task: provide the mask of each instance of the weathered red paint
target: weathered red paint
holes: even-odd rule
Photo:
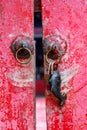
[[[10,46],[12,42],[16,37],[17,36],[22,35],[30,37],[31,40],[33,40],[33,1],[31,0],[27,0],[23,1],[19,0],[12,1],[14,0],[3,0],[1,1],[0,2],[0,130],[34,130],[35,128],[35,61],[35,57],[33,54],[31,60],[28,64],[24,65],[21,64],[17,62],[11,51]]]
[[[86,71],[87,63],[86,57],[87,53],[87,1],[85,0],[42,0],[42,4],[43,22],[43,31],[44,39],[49,36],[54,34],[59,35],[65,39],[67,43],[67,51],[66,53],[59,64],[59,70],[61,75],[62,81],[61,88],[62,86],[62,92],[68,93],[67,94],[67,100],[64,106],[63,107],[59,107],[58,100],[50,91],[49,86],[46,86],[46,95],[47,115],[47,120],[48,130],[86,130],[87,128],[87,99],[86,101],[87,95],[87,69]],[[46,58],[45,60],[45,79],[47,75],[47,71],[46,69],[48,66],[46,63]]]

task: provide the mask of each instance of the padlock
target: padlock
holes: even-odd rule
[[[60,101],[59,105],[62,106],[63,106],[66,100],[66,94],[63,94],[62,96],[61,91],[61,78],[58,70],[54,70],[53,73],[53,75],[52,73],[49,79],[49,83],[51,88],[51,91]]]
[[[56,35],[52,35],[54,36],[47,37],[45,40],[45,45],[44,49],[45,59],[48,64],[48,69],[49,81],[48,81],[51,88],[51,91],[60,101],[59,105],[62,106],[64,105],[67,97],[65,93],[63,94],[61,94],[61,78],[58,68],[58,64],[59,64],[62,57],[65,53],[67,48],[67,46],[66,41],[59,36],[57,38]],[[55,40],[56,37],[56,41]]]

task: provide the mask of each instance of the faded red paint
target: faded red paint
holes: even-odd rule
[[[13,0],[4,0],[0,1],[0,130],[34,130],[35,128],[35,81],[35,57],[36,56],[32,55],[32,60],[27,65],[23,65],[17,62],[10,49],[10,46],[12,42],[16,37],[17,36],[22,35],[29,36],[33,41],[33,2],[32,0],[28,0],[24,1],[18,0],[13,1]]]
[[[63,92],[67,93],[67,99],[66,103],[63,107],[59,107],[58,102],[59,102],[57,98],[50,92],[50,90],[49,86],[46,86],[46,96],[47,114],[47,118],[48,130],[86,130],[87,128],[87,99],[86,101],[87,95],[87,68],[86,70],[87,62],[87,34],[87,1],[85,0],[42,0],[42,4],[43,22],[43,31],[44,39],[49,36],[53,34],[60,35],[66,40],[67,44],[67,51],[65,55],[63,56],[62,60],[59,64],[59,68],[62,80],[62,85],[61,83],[62,91]],[[45,79],[48,75],[46,69],[48,66],[45,59]]]

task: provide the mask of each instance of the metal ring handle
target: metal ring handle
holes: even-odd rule
[[[44,43],[45,41],[44,52],[44,53],[46,57],[46,61],[49,63],[55,60],[56,61],[59,63],[62,57],[66,52],[67,48],[67,44],[64,38],[61,37],[61,35],[52,35],[50,36],[46,38],[45,37]],[[52,50],[56,50],[58,52],[57,57],[59,58],[53,59],[49,58],[48,55]]]
[[[24,50],[22,49],[24,48],[19,48],[16,52],[15,56],[17,61],[22,64],[26,64],[30,62],[32,55],[30,49],[26,48],[23,49],[27,50],[29,54],[30,54],[28,59],[24,61],[19,60],[18,55],[18,53],[22,50]]]
[[[54,62],[59,63],[61,58],[61,56],[60,58],[58,54],[58,58],[53,60],[54,59],[49,58],[48,55],[53,49],[50,49],[46,54],[45,56],[46,58],[47,63],[49,64],[53,62],[56,63]]]

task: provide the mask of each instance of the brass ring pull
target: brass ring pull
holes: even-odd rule
[[[32,58],[32,56],[34,52],[34,46],[32,44],[35,42],[33,41],[28,37],[24,36],[19,35],[21,36],[17,36],[13,41],[10,47],[11,50],[14,55],[14,56],[19,63],[21,64],[25,64],[29,63]]]
[[[51,36],[50,36],[46,38],[45,38],[44,42],[45,42],[44,52],[46,59],[46,60],[48,63],[49,65],[50,63],[51,62],[55,62],[59,63],[62,57],[66,52],[67,48],[67,44],[65,40],[66,39],[63,39],[60,35],[56,36],[57,35],[53,35]]]
[[[45,55],[46,59],[46,60],[48,64],[52,63],[56,63],[54,62],[59,63],[61,58],[61,56],[60,58],[57,50],[51,49],[46,53],[46,57]],[[57,54],[52,54],[55,53],[54,51],[56,51],[56,53]]]
[[[19,48],[16,52],[15,57],[16,55],[16,59],[19,63],[23,64],[26,64],[30,62],[32,55],[30,49],[26,48]],[[19,58],[19,54],[17,53],[20,53],[23,49],[27,51],[28,55],[29,55],[27,59],[26,57],[25,61],[24,58],[22,61],[22,58]]]

